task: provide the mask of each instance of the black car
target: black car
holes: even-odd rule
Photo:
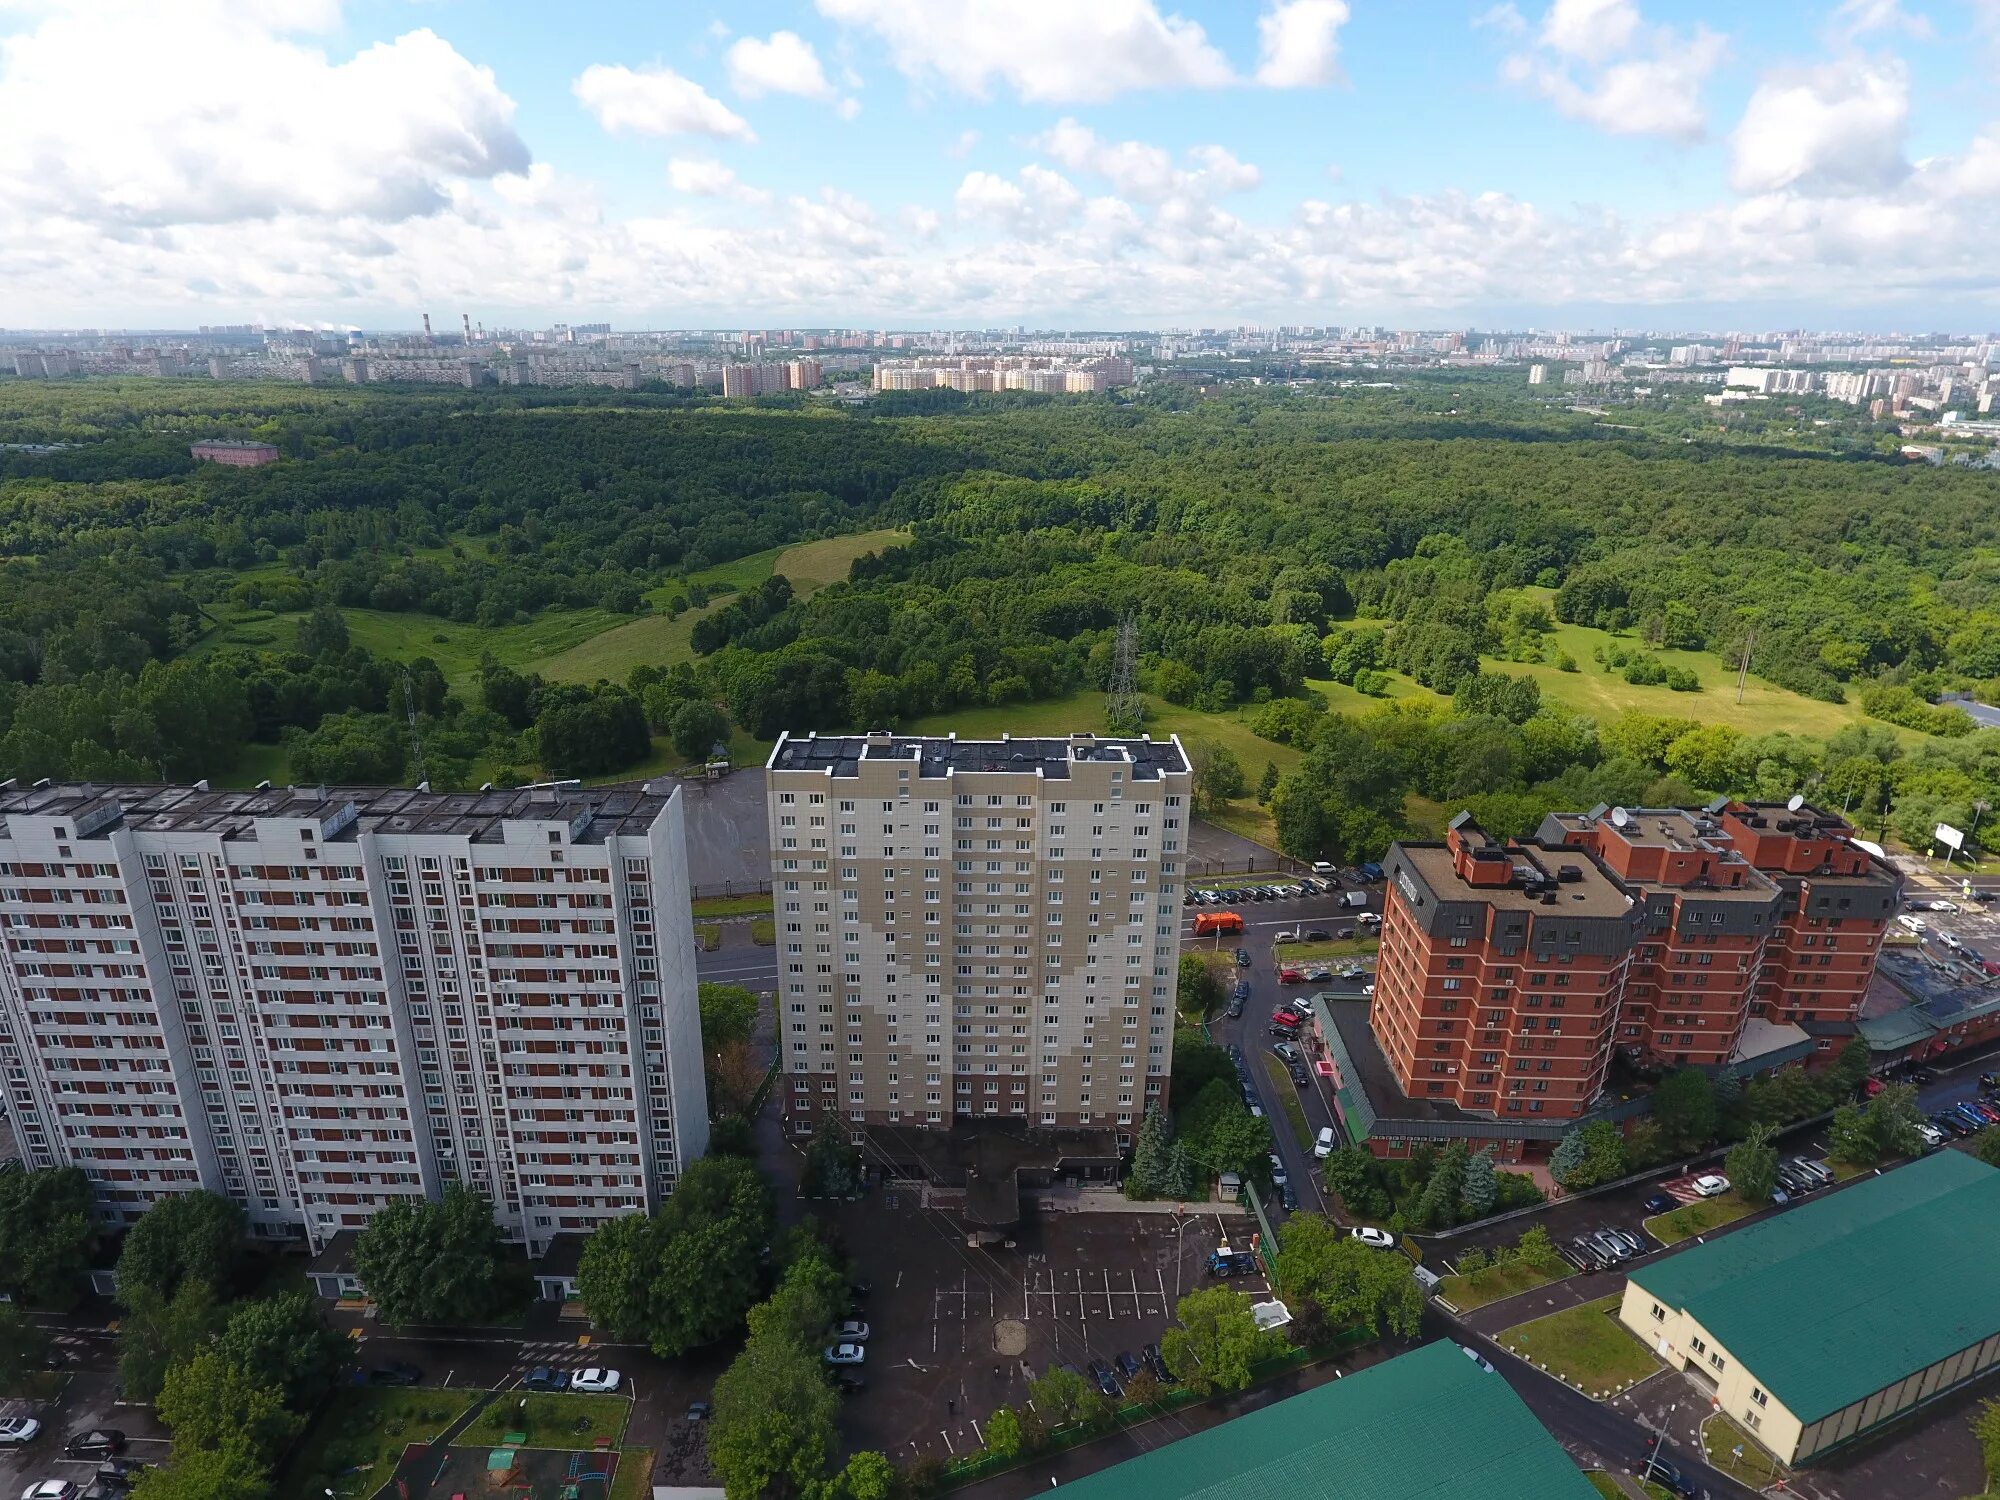
[[[1088,1362],[1086,1369],[1087,1376],[1104,1396],[1115,1400],[1122,1395],[1122,1390],[1114,1374],[1101,1360],[1093,1359]]]
[[[126,1435],[119,1429],[91,1429],[70,1435],[65,1446],[65,1455],[70,1458],[107,1458],[122,1453],[127,1445]]]
[[[1240,1018],[1244,1012],[1245,1002],[1241,1000],[1232,999],[1226,1009],[1226,1014],[1229,1019]]]
[[[1239,980],[1234,986],[1232,992],[1232,998],[1246,1001],[1251,996],[1252,990],[1251,985],[1246,981]]]
[[[1289,1181],[1279,1186],[1278,1190],[1284,1209],[1289,1212],[1296,1212],[1299,1206],[1298,1196]]]
[[[1157,1345],[1149,1342],[1140,1350],[1140,1358],[1161,1383],[1171,1383],[1172,1377]]]
[[[1114,1358],[1114,1365],[1121,1379],[1128,1381],[1138,1374],[1142,1367],[1141,1361],[1128,1351],[1122,1351]]]
[[[1652,1457],[1641,1467],[1640,1478],[1658,1485],[1684,1500],[1704,1500],[1709,1491],[1697,1484],[1670,1462],[1662,1458]]]
[[[1305,935],[1306,941],[1317,942],[1331,940],[1331,933],[1326,929],[1316,928],[1308,931]]]
[[[1671,1211],[1677,1206],[1676,1200],[1664,1192],[1657,1192],[1647,1198],[1643,1208],[1650,1216]]]
[[[1252,962],[1251,956],[1247,949],[1240,948],[1235,951],[1234,959],[1237,966],[1246,968],[1250,966]]]
[[[565,1391],[568,1387],[567,1371],[559,1372],[547,1366],[534,1367],[523,1379],[521,1385],[523,1389],[544,1392]]]
[[[842,1392],[848,1394],[858,1393],[866,1389],[866,1380],[862,1375],[848,1371],[841,1371],[836,1377],[835,1383]]]
[[[1941,1113],[1930,1118],[1932,1124],[1956,1137],[1963,1138],[1973,1134],[1972,1128],[1955,1114]]]
[[[1295,1064],[1289,1067],[1288,1071],[1291,1080],[1296,1087],[1309,1087],[1311,1082],[1310,1076],[1304,1067]]]
[[[421,1382],[424,1374],[420,1368],[406,1362],[393,1361],[383,1365],[372,1367],[367,1374],[368,1384],[375,1386],[412,1386]]]
[[[1580,1267],[1586,1270],[1602,1270],[1613,1263],[1605,1251],[1589,1238],[1577,1237],[1570,1242],[1570,1255]]]

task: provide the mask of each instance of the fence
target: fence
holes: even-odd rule
[[[1184,1385],[1167,1390],[1158,1401],[1148,1404],[1132,1403],[1116,1408],[1110,1421],[1094,1428],[1077,1422],[1055,1430],[1037,1450],[1006,1456],[984,1454],[953,1459],[944,1465],[937,1488],[946,1491],[1043,1460],[1047,1457],[1166,1414],[1238,1393],[1221,1391],[1200,1395]],[[1251,1388],[1284,1373],[1317,1364],[1374,1341],[1375,1335],[1362,1328],[1348,1329],[1328,1343],[1310,1348],[1298,1348],[1251,1366]]]

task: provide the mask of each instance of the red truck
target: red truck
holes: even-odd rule
[[[1244,919],[1237,913],[1227,911],[1199,913],[1195,916],[1194,935],[1199,936],[1215,934],[1232,935],[1241,934],[1244,930]]]

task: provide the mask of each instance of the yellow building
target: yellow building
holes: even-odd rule
[[[2000,1173],[1962,1152],[1944,1151],[1631,1273],[1620,1311],[1620,1320],[1783,1463],[1808,1463],[1953,1390],[2000,1363]]]

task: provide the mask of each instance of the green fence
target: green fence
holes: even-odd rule
[[[1130,1403],[1117,1408],[1108,1424],[1092,1427],[1077,1423],[1055,1430],[1038,1450],[1007,1457],[985,1454],[969,1455],[949,1461],[943,1469],[938,1488],[946,1491],[1037,1462],[1052,1454],[1059,1453],[1153,1418],[1235,1393],[1215,1391],[1204,1397],[1184,1386],[1168,1389],[1159,1401],[1149,1404]],[[1349,1329],[1330,1342],[1311,1348],[1298,1348],[1251,1366],[1251,1388],[1284,1373],[1316,1364],[1373,1341],[1376,1336],[1365,1329]]]

